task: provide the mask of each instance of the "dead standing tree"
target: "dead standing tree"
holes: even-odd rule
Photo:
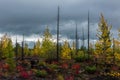
[[[59,7],[58,5],[58,9],[57,22],[57,61],[59,61]]]
[[[89,27],[89,10],[88,12],[88,60],[90,57],[89,46],[89,41],[90,33],[89,30],[90,32]]]
[[[23,33],[23,37],[22,46],[22,50],[21,59],[24,60],[24,35]]]
[[[77,26],[77,22],[76,25],[76,29],[75,33],[76,43],[76,56],[78,53],[78,35]]]

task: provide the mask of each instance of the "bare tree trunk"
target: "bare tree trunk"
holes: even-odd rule
[[[15,49],[16,60],[18,57],[18,48],[17,37],[16,38],[16,51]]]
[[[24,59],[24,35],[23,33],[23,37],[22,46],[22,54],[21,57],[23,61]]]
[[[89,49],[89,34],[90,36],[89,29],[89,11],[88,14],[88,60],[90,56]]]
[[[77,26],[77,22],[76,25],[76,32],[75,37],[76,35],[75,39],[76,37],[76,56],[78,53],[78,37]]]
[[[113,40],[113,63],[115,66],[115,46],[114,37]]]
[[[58,5],[58,9],[57,22],[57,61],[59,61],[59,7]]]

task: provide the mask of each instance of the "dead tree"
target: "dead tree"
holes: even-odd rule
[[[59,7],[58,5],[58,9],[57,22],[57,61],[59,61]]]
[[[23,37],[22,46],[22,54],[21,57],[23,61],[24,59],[24,35],[23,33]]]

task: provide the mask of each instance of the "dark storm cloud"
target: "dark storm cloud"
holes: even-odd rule
[[[5,32],[10,32],[16,34],[23,34],[29,35],[37,33],[42,33],[47,25],[49,26],[52,33],[55,34],[56,32],[56,25],[57,7],[59,4],[60,8],[60,30],[61,35],[64,35],[69,37],[70,38],[74,38],[75,28],[75,24],[77,21],[78,27],[78,29],[80,38],[82,38],[82,35],[81,30],[83,26],[84,28],[86,37],[87,39],[87,18],[88,10],[90,13],[90,18],[91,26],[90,24],[91,30],[91,38],[94,38],[96,31],[98,22],[99,22],[100,13],[103,13],[108,23],[113,25],[113,27],[114,31],[118,29],[120,25],[119,23],[120,21],[120,17],[119,13],[120,13],[119,5],[120,1],[118,0],[0,0],[0,33]]]

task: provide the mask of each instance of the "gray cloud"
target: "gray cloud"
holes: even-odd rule
[[[13,33],[14,34],[22,34],[29,35],[34,34],[39,32],[41,34],[44,30],[47,25],[49,26],[52,33],[52,34],[56,34],[56,26],[57,8],[58,4],[60,7],[60,30],[61,35],[66,36],[67,36],[72,39],[74,38],[75,28],[75,23],[76,21],[78,25],[79,37],[82,38],[82,35],[81,30],[84,26],[86,39],[87,39],[87,18],[88,10],[90,13],[90,18],[91,26],[90,24],[91,30],[91,37],[92,39],[96,38],[95,36],[98,22],[99,22],[100,13],[103,13],[106,19],[109,24],[113,25],[113,31],[115,31],[119,28],[120,24],[119,25],[120,19],[120,14],[119,16],[120,10],[119,5],[120,1],[116,0],[112,1],[108,0],[0,0],[0,33],[9,32]]]

